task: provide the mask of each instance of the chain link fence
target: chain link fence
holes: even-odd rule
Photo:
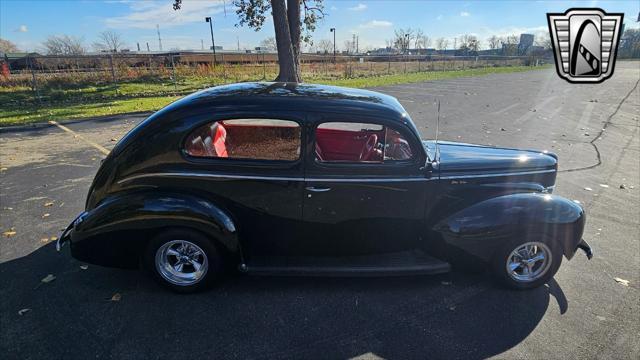
[[[77,101],[115,97],[119,98],[153,96],[180,95],[208,87],[222,84],[247,81],[269,81],[274,79],[278,72],[277,55],[264,53],[218,53],[215,57],[211,54],[202,53],[127,54],[120,53],[82,56],[28,56],[4,62],[0,76],[0,85],[4,93],[17,93],[9,101],[31,101],[38,102]],[[301,58],[301,72],[305,81],[309,82],[426,72],[463,70],[467,69],[512,66],[537,66],[550,61],[544,58],[533,56],[470,56],[428,55],[331,55],[303,54]]]

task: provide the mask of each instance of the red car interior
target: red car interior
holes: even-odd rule
[[[356,131],[337,129],[316,128],[316,155],[319,160],[324,161],[341,161],[356,162],[361,161],[382,162],[382,152],[378,147],[380,139],[384,139],[384,129],[378,131],[372,130],[364,130]]]
[[[298,126],[250,125],[232,123],[220,121],[204,126],[195,131],[186,141],[186,151],[189,155],[199,157],[249,158],[273,160],[294,160],[299,157],[300,137],[300,131]]]
[[[294,160],[299,157],[300,141],[300,128],[296,126],[280,126],[256,124],[234,124],[229,121],[225,122],[220,121],[203,126],[197,130],[186,140],[186,150],[189,155],[200,157],[212,157],[251,158],[273,160]],[[369,129],[354,130],[317,127],[315,134],[315,152],[318,160],[326,162],[382,162],[388,160],[405,160],[411,158],[412,154],[410,146],[399,132],[382,126],[379,130]]]

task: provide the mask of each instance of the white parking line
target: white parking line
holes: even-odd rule
[[[105,155],[109,155],[110,151],[104,147],[86,138],[72,130],[60,124],[55,121],[49,121],[49,123],[56,126],[66,132],[69,133],[82,140],[96,149]]]

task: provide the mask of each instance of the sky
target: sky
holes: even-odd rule
[[[82,39],[89,49],[100,32],[108,30],[116,31],[122,35],[129,49],[135,50],[138,42],[144,51],[148,42],[151,50],[158,50],[157,24],[160,28],[163,49],[201,49],[202,43],[207,50],[210,45],[209,25],[203,20],[205,16],[213,16],[216,45],[221,45],[226,49],[236,49],[239,43],[241,49],[253,49],[265,38],[274,36],[272,21],[268,18],[263,29],[257,32],[247,27],[238,27],[233,0],[183,0],[183,8],[177,12],[172,9],[173,0],[68,0],[64,1],[50,0],[31,1],[25,0],[0,0],[0,37],[11,41],[24,51],[42,51],[41,43],[50,35],[71,35]],[[393,38],[394,29],[403,28],[420,29],[432,39],[443,37],[449,39],[449,47],[453,46],[453,38],[467,33],[480,38],[482,48],[488,46],[486,39],[493,35],[501,36],[524,33],[544,34],[548,32],[546,12],[562,12],[572,7],[599,7],[608,12],[624,12],[626,28],[639,28],[638,15],[640,11],[640,0],[596,1],[412,1],[394,0],[356,1],[324,0],[325,16],[312,36],[316,43],[321,39],[334,40],[329,28],[336,28],[336,44],[339,49],[355,34],[359,36],[360,49],[384,47],[387,39]]]

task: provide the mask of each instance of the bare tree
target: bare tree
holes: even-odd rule
[[[516,55],[518,52],[518,44],[519,40],[517,36],[515,35],[509,35],[500,40],[502,41],[503,51],[504,55],[513,56],[511,55]]]
[[[54,35],[48,37],[42,44],[46,51],[50,55],[81,55],[86,52],[85,48],[83,44],[83,39],[67,35]]]
[[[331,53],[333,50],[333,43],[331,40],[323,39],[318,42],[317,47],[320,52],[327,54],[327,53]]]
[[[536,36],[535,45],[538,46],[542,47],[545,51],[553,49],[552,48],[552,44],[551,39],[548,32],[541,33]]]
[[[355,49],[356,45],[354,41],[349,40],[345,40],[344,43],[344,48],[347,54],[351,54],[355,53]]]
[[[264,50],[271,51],[275,51],[277,47],[275,38],[273,37],[269,37],[265,39],[263,39],[260,43],[260,47]]]
[[[431,38],[425,35],[424,34],[422,30],[418,29],[417,31],[416,29],[415,40],[415,48],[418,49],[427,49],[431,44]]]
[[[387,49],[391,49],[394,48],[394,39],[387,39],[386,38],[385,43]]]
[[[315,30],[317,21],[324,17],[323,6],[323,0],[232,0],[239,18],[238,26],[246,25],[258,31],[262,28],[268,15],[272,16],[274,26],[278,57],[279,73],[275,81],[298,82],[302,81],[300,70],[300,57],[301,41],[311,42],[311,33]],[[180,10],[183,0],[174,0],[173,10]],[[301,34],[304,26],[305,33]]]
[[[125,43],[120,34],[114,31],[104,31],[98,35],[98,40],[92,44],[96,50],[101,51],[116,52],[122,49]]]
[[[394,31],[394,35],[393,46],[397,49],[401,51],[402,53],[406,53],[409,49],[411,41],[415,38],[415,34],[413,29],[409,28],[405,29],[398,29]]]
[[[0,38],[0,52],[9,53],[18,52],[18,50],[17,46],[13,43],[11,41]]]
[[[448,43],[448,39],[444,38],[441,37],[436,40],[436,46],[439,51],[442,51],[447,49]]]
[[[498,37],[494,35],[488,39],[489,47],[489,48],[493,50],[498,49],[501,45],[501,39]]]
[[[480,47],[480,43],[476,36],[467,34],[460,36],[459,50],[464,54],[467,55],[471,53],[477,53]]]

